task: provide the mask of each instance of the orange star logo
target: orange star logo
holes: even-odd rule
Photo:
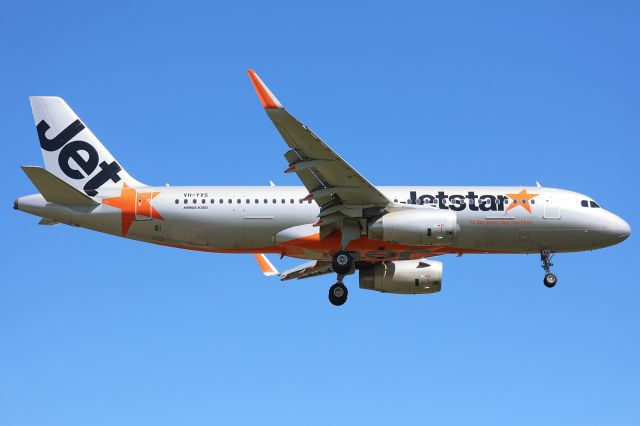
[[[507,212],[514,208],[519,206],[522,207],[530,213],[531,213],[530,200],[539,195],[540,194],[531,194],[527,193],[526,188],[516,194],[504,194],[508,197],[515,201],[511,203],[507,209]]]
[[[103,199],[101,203],[120,209],[121,211],[122,234],[126,236],[137,215],[147,218],[152,217],[156,219],[163,220],[163,218],[155,208],[151,204],[151,200],[161,192],[140,192],[124,183],[119,197],[115,197]]]

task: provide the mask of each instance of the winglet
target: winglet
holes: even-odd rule
[[[283,106],[268,88],[262,81],[258,75],[252,70],[247,70],[248,74],[259,98],[262,104],[265,109],[282,109]]]
[[[260,268],[262,272],[265,276],[275,276],[280,275],[278,271],[268,259],[264,254],[255,254],[256,259]]]

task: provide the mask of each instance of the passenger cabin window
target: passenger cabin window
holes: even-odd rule
[[[177,198],[175,201],[175,204],[179,204],[179,200]]]
[[[584,207],[588,207],[588,201],[586,200],[582,200],[581,202],[581,206]]]
[[[212,198],[210,201],[210,204],[214,204],[215,202],[216,201]]]
[[[594,201],[590,201],[590,207],[595,208],[600,208],[600,206]]]
[[[187,204],[188,202],[188,200],[186,199],[184,199],[184,204]]]
[[[268,199],[264,199],[263,201],[266,205],[268,203]]]

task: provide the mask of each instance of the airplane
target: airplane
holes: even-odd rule
[[[540,253],[546,288],[555,286],[558,277],[550,271],[555,253],[592,250],[618,244],[630,236],[631,228],[624,220],[603,208],[592,197],[568,190],[531,186],[375,186],[345,161],[310,129],[289,113],[253,70],[248,70],[250,80],[265,111],[289,147],[284,156],[287,162],[285,173],[295,173],[303,186],[148,186],[128,174],[62,98],[34,96],[30,100],[45,167],[21,166],[24,172],[40,193],[17,198],[13,208],[41,217],[40,225],[67,224],[117,236],[170,247],[209,252],[254,254],[263,275],[288,280],[336,274],[337,280],[329,289],[329,301],[336,306],[344,304],[349,296],[344,277],[359,272],[359,288],[399,294],[429,294],[442,290],[443,263],[431,258],[446,254]],[[304,259],[309,262],[282,272],[278,271],[264,254]]]

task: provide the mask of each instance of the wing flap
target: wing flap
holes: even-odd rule
[[[331,262],[325,261],[310,261],[287,270],[281,273],[277,270],[264,254],[255,254],[256,259],[261,270],[264,275],[269,277],[274,276],[280,276],[281,281],[285,281],[293,279],[302,279],[325,274],[332,272]]]
[[[283,272],[280,276],[282,281],[285,281],[293,279],[303,279],[326,274],[332,272],[331,262],[325,261],[310,261]]]

